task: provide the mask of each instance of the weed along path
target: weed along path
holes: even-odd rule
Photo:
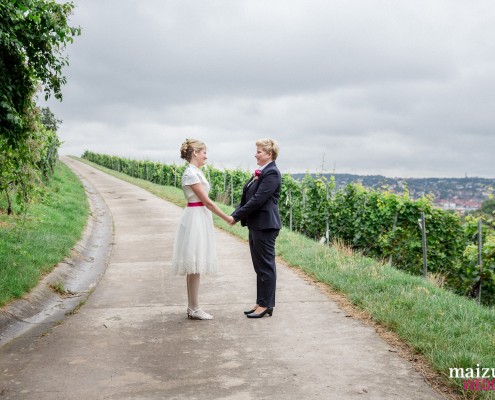
[[[181,208],[158,198],[142,189],[113,177],[75,160],[64,158],[64,162],[91,183],[104,199],[113,218],[113,248],[105,274],[87,302],[77,311],[46,333],[34,335],[27,333],[0,347],[0,399],[234,399],[238,400],[259,399],[442,399],[405,360],[401,358],[368,326],[350,317],[314,285],[307,282],[286,266],[279,264],[277,302],[273,317],[247,319],[241,311],[252,305],[255,289],[255,279],[247,244],[222,231],[217,230],[217,247],[221,266],[219,275],[202,278],[200,298],[203,307],[215,317],[210,321],[195,321],[186,319],[187,296],[184,277],[173,275],[170,270],[173,242]]]

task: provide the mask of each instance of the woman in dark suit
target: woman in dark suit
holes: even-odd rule
[[[244,186],[240,206],[231,214],[236,222],[241,221],[241,226],[247,226],[249,230],[249,245],[254,269],[257,275],[257,297],[255,306],[244,312],[248,318],[260,318],[266,315],[272,316],[275,303],[276,280],[275,241],[281,228],[281,222],[278,209],[278,203],[281,187],[281,175],[275,163],[277,157],[279,153],[279,147],[277,142],[271,139],[261,139],[256,142],[256,156],[258,168],[250,179]]]

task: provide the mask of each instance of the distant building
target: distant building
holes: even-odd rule
[[[440,199],[435,199],[434,204],[435,206],[444,210],[453,210],[457,211],[462,212],[472,211],[481,208],[481,202],[477,201],[456,199],[456,202],[447,201]]]
[[[435,199],[434,204],[435,206],[444,210],[456,210],[456,204],[455,202],[451,202],[439,199]]]

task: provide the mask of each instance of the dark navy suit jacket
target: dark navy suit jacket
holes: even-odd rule
[[[275,163],[271,162],[263,169],[261,174],[257,179],[253,176],[244,186],[240,205],[232,215],[236,221],[241,221],[242,226],[247,226],[250,230],[279,229],[282,227],[278,208],[281,186],[281,175]]]

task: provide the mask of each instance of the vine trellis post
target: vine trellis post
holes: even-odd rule
[[[482,251],[483,247],[482,238],[482,222],[481,218],[479,219],[478,220],[478,254],[479,276],[479,283],[478,298],[478,302],[481,303],[481,298],[482,276]]]
[[[423,260],[423,274],[426,279],[427,276],[427,258],[426,237],[425,216],[425,215],[423,211],[421,211],[420,225],[422,232],[422,240]]]
[[[50,167],[51,165],[50,161],[52,156],[52,152],[53,153],[55,149],[56,151],[56,146],[53,144],[50,148],[48,152],[48,154],[45,160],[45,165],[47,165],[53,173],[53,168]]]
[[[396,210],[395,214],[392,228],[391,233],[392,237],[396,229],[398,216],[398,210]],[[392,253],[391,251],[389,258],[389,264],[391,267],[393,259]]]
[[[287,193],[285,204],[289,206],[289,231],[292,232],[292,203],[291,194],[291,190],[289,189]]]
[[[306,206],[306,191],[304,186],[302,186],[302,205],[301,203],[302,213],[300,213],[304,216],[305,213],[304,213]],[[299,230],[300,229],[306,229],[304,228],[306,225],[305,220],[303,216],[303,218],[301,222]]]
[[[326,224],[325,238],[327,246],[329,243],[329,216],[328,207],[329,193],[328,182],[325,182],[326,188],[326,202],[325,206]]]

